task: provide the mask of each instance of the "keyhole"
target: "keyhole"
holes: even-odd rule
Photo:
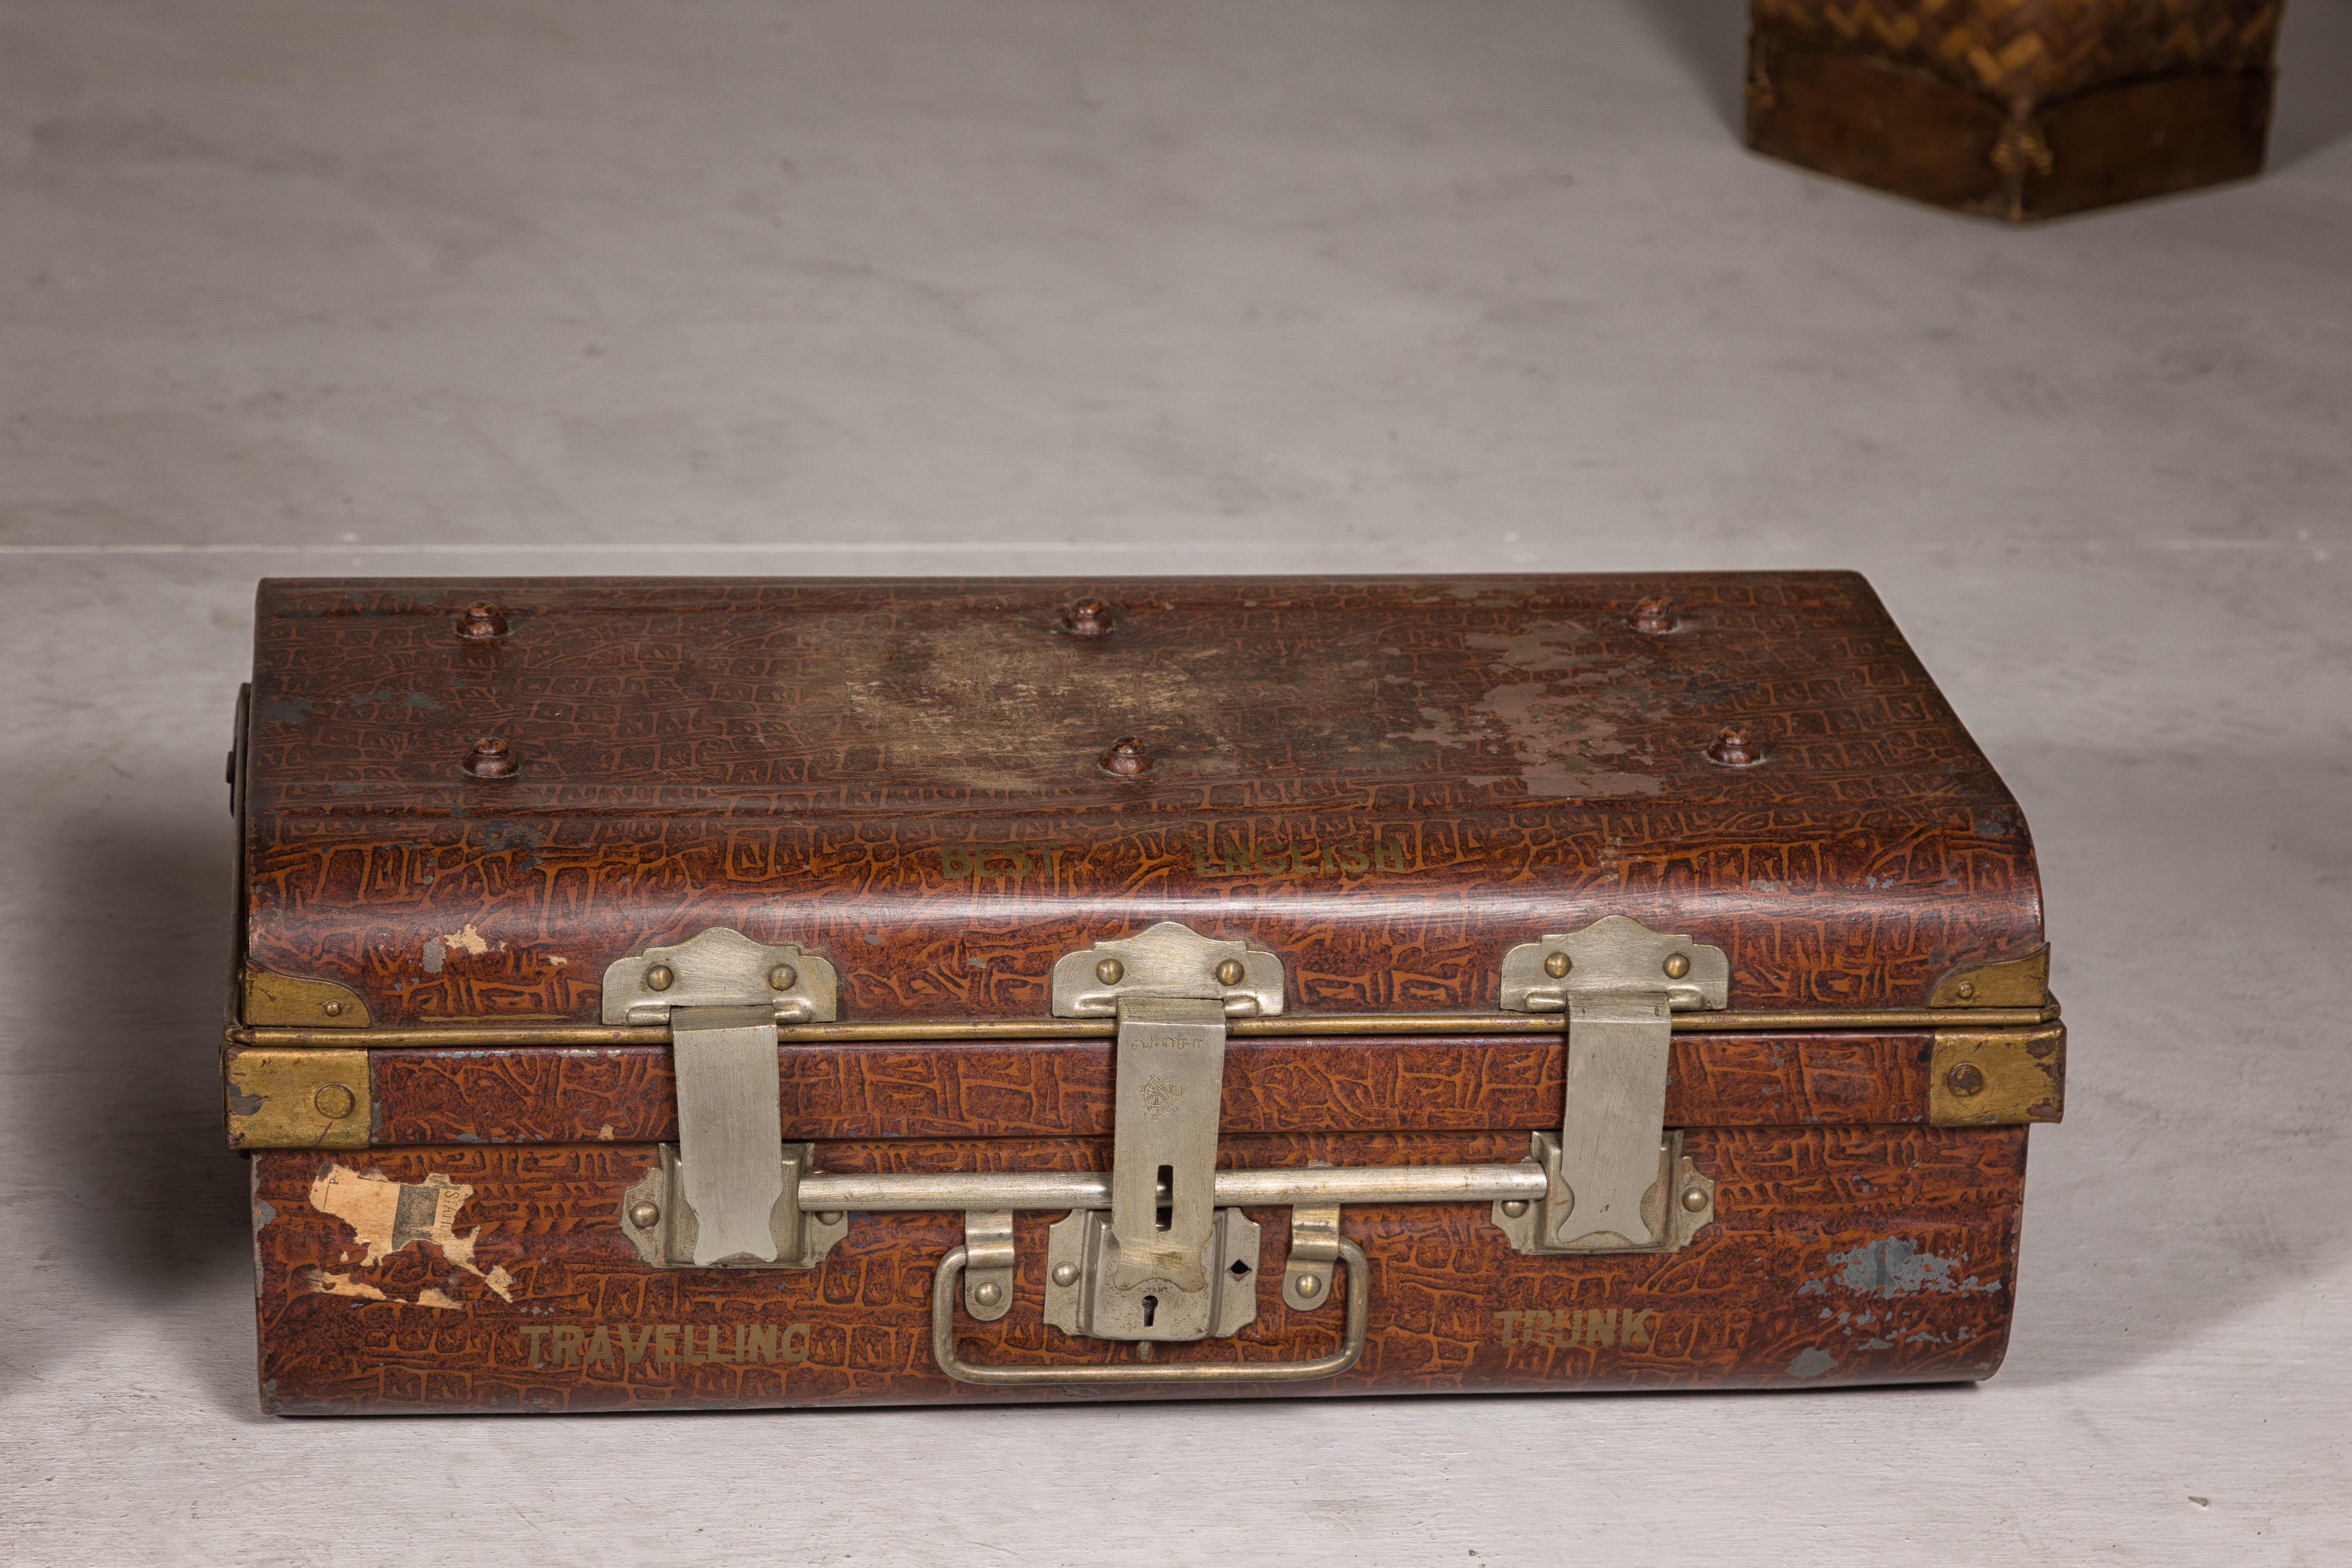
[[[1167,1195],[1157,1205],[1155,1225],[1157,1230],[1164,1232],[1172,1228],[1172,1165],[1163,1164],[1157,1169],[1157,1183],[1159,1189]]]
[[[1159,1299],[1153,1295],[1147,1295],[1142,1299],[1143,1313],[1143,1325],[1148,1328],[1153,1326]]]

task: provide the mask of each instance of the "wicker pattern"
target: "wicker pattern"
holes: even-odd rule
[[[2256,73],[2271,68],[2283,7],[2282,0],[1754,0],[1753,14],[1758,29],[1801,46],[1862,54],[1921,69],[1962,88],[1994,98],[2021,114],[2068,94],[2133,79],[2179,73]]]

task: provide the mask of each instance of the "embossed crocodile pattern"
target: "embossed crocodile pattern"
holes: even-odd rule
[[[1233,1133],[1558,1128],[1563,1113],[1563,1049],[1558,1038],[1507,1037],[1437,1041],[1405,1038],[1237,1039],[1228,1042],[1221,1127]],[[1114,1053],[1108,1040],[931,1046],[903,1044],[791,1046],[781,1048],[782,1121],[789,1136],[807,1139],[1030,1137],[1110,1132]],[[583,1049],[527,1047],[374,1051],[370,1061],[375,1145],[663,1141],[676,1138],[676,1087],[667,1047]],[[1924,1122],[1932,1036],[1911,1030],[1884,1035],[1685,1035],[1675,1037],[1666,1114],[1671,1126],[1864,1125]]]
[[[642,1266],[619,1230],[622,1194],[649,1166],[646,1145],[263,1152],[254,1162],[264,1405],[287,1415],[415,1411],[572,1411],[1168,1397],[1169,1386],[1100,1392],[982,1389],[950,1382],[933,1364],[928,1337],[933,1269],[962,1232],[950,1215],[860,1215],[822,1268],[809,1271],[656,1270]],[[1689,1133],[1685,1150],[1717,1182],[1717,1219],[1680,1253],[1664,1257],[1523,1258],[1508,1249],[1481,1206],[1349,1208],[1341,1227],[1370,1258],[1371,1309],[1367,1350],[1356,1369],[1325,1383],[1183,1391],[1217,1396],[1802,1386],[1984,1378],[2001,1360],[2011,1317],[2025,1143],[2024,1129],[1712,1130]],[[310,1203],[315,1179],[333,1165],[410,1184],[437,1177],[472,1189],[454,1218],[473,1266],[455,1268],[429,1239],[412,1240],[369,1267],[350,1226]],[[1023,1215],[1013,1312],[995,1325],[961,1320],[960,1353],[976,1361],[1074,1365],[1134,1359],[1132,1348],[1066,1337],[1042,1323],[1045,1215]],[[1454,1162],[1509,1158],[1515,1138],[1493,1133],[1228,1140],[1227,1157],[1249,1163]],[[840,1168],[1065,1168],[1100,1157],[1099,1144],[1072,1142],[821,1146],[820,1163]],[[1293,1312],[1261,1285],[1257,1321],[1234,1340],[1160,1347],[1162,1362],[1283,1361],[1322,1353],[1338,1343],[1339,1311]],[[1264,1273],[1280,1267],[1286,1215],[1265,1209]],[[789,1352],[774,1361],[741,1347],[773,1329]]]
[[[1617,912],[1728,950],[1734,1008],[1916,1006],[1948,968],[2023,953],[2042,942],[2038,876],[2018,809],[1861,578],[1846,573],[1636,577],[965,583],[552,580],[265,584],[260,596],[247,787],[247,955],[267,970],[352,985],[380,1025],[488,1016],[593,1019],[610,961],[716,925],[818,950],[839,969],[845,1017],[1043,1016],[1056,957],[1168,918],[1278,952],[1294,1009],[1469,1011],[1493,1006],[1507,947]],[[512,779],[469,780],[458,763],[483,734],[508,740],[521,769]],[[1742,724],[1769,753],[1760,766],[1724,768],[1704,754],[1723,724]],[[1085,639],[1060,631],[1061,607],[1081,595],[1109,602],[1117,629]],[[1120,735],[1140,737],[1155,763],[1139,780],[1112,780],[1095,761]],[[457,610],[477,601],[501,606],[507,637],[458,638]],[[1679,629],[1644,636],[1626,617],[1647,597],[1669,600]]]

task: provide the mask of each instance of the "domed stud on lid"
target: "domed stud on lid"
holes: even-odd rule
[[[1106,636],[1114,628],[1115,621],[1108,606],[1100,599],[1089,597],[1076,602],[1068,607],[1062,619],[1063,630],[1073,636],[1090,638]]]
[[[494,638],[506,635],[509,629],[507,618],[500,609],[490,604],[472,604],[460,610],[457,629],[460,637],[475,640]]]
[[[477,741],[462,765],[463,771],[470,776],[481,779],[501,779],[514,776],[519,765],[508,742],[499,737],[485,737]]]
[[[1679,623],[1665,600],[1651,596],[1636,603],[1628,621],[1633,630],[1648,635],[1661,635],[1674,631]]]
[[[1714,742],[1706,748],[1706,754],[1710,761],[1726,767],[1744,767],[1759,763],[1765,760],[1766,751],[1760,741],[1752,740],[1745,727],[1733,725],[1722,728]]]
[[[1118,777],[1128,778],[1137,777],[1150,771],[1154,764],[1154,761],[1139,740],[1133,737],[1125,737],[1115,741],[1098,762],[1103,771]]]

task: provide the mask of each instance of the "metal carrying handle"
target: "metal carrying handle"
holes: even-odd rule
[[[1369,1274],[1366,1258],[1358,1245],[1341,1238],[1337,1252],[1347,1267],[1348,1294],[1342,1344],[1336,1352],[1312,1360],[1270,1363],[1175,1363],[1164,1366],[1132,1364],[1071,1366],[1020,1366],[974,1363],[959,1358],[954,1341],[957,1281],[968,1262],[967,1249],[960,1245],[947,1252],[937,1271],[932,1301],[932,1351],[940,1369],[957,1381],[986,1385],[1106,1384],[1189,1383],[1292,1383],[1335,1376],[1353,1367],[1364,1349],[1369,1307]]]

